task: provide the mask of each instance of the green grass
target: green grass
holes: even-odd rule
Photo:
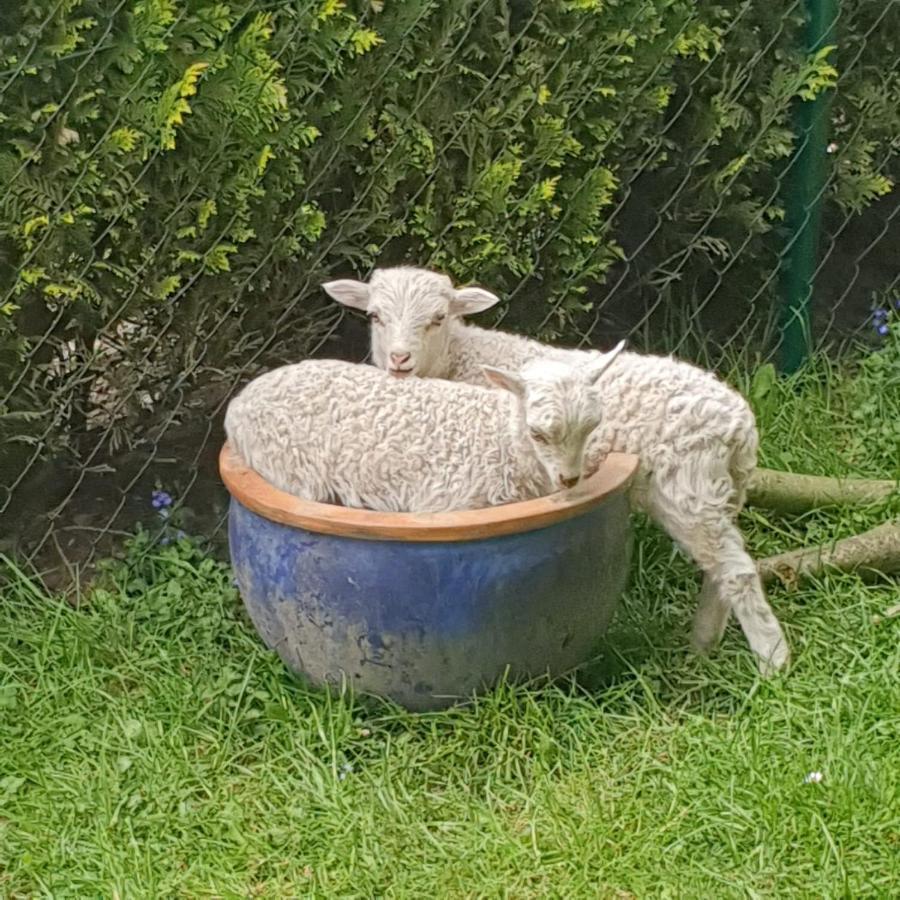
[[[697,575],[656,530],[639,521],[637,558],[627,600],[599,657],[573,680],[554,685],[503,686],[469,707],[416,717],[374,700],[327,696],[304,688],[262,647],[242,613],[227,571],[187,543],[153,550],[139,541],[73,609],[11,568],[0,606],[0,897],[560,897],[891,897],[900,883],[900,618],[875,618],[898,601],[897,581],[867,586],[854,576],[829,576],[794,593],[772,592],[796,659],[788,676],[760,682],[740,631],[733,624],[714,659],[698,660],[685,651]],[[894,428],[900,417],[899,364],[870,363],[850,379],[822,363],[786,386],[755,384],[767,464],[817,472],[900,475]],[[789,520],[750,511],[744,523],[755,552],[781,551],[798,539],[829,538],[877,523],[898,510],[895,502],[863,511],[834,510]],[[822,783],[803,782],[813,770],[825,774]]]

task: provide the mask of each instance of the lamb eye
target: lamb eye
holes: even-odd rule
[[[434,327],[440,325],[445,319],[447,315],[442,313],[434,316],[429,325]]]
[[[531,438],[536,442],[540,444],[547,444],[550,442],[547,435],[541,432],[532,430],[531,433]]]
[[[376,312],[370,312],[367,314],[369,321],[373,324],[381,324],[381,320],[379,316]]]

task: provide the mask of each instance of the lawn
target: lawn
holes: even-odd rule
[[[320,695],[289,677],[248,626],[226,568],[189,541],[156,548],[140,537],[74,605],[49,596],[25,573],[8,564],[0,609],[0,897],[560,897],[890,897],[900,891],[900,619],[881,615],[898,602],[898,581],[865,584],[853,575],[830,575],[792,592],[772,590],[772,600],[794,648],[794,664],[786,676],[761,682],[738,627],[730,625],[721,650],[710,660],[693,658],[686,647],[698,576],[660,533],[640,520],[632,582],[612,631],[592,664],[563,683],[500,687],[468,707],[417,717],[372,699]],[[900,354],[895,347],[847,373],[821,361],[787,384],[768,385],[764,374],[744,384],[759,409],[765,464],[804,471],[900,477]],[[859,531],[900,511],[896,499],[877,509],[823,511],[793,519],[748,510],[742,522],[756,554]]]

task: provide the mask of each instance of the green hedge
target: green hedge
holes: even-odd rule
[[[834,83],[829,53],[810,60],[798,52],[798,5],[781,18],[760,4],[646,0],[448,0],[392,2],[187,0],[27,0],[0,15],[0,437],[17,437],[16,463],[47,453],[129,443],[183,412],[196,385],[237,374],[262,352],[302,356],[332,323],[317,284],[325,274],[363,272],[373,263],[415,260],[514,294],[514,322],[547,336],[581,334],[597,319],[597,303],[609,289],[633,324],[662,300],[675,312],[688,310],[713,287],[728,296],[768,296],[777,251],[783,244],[777,180],[793,146],[789,103]],[[895,14],[872,0],[844,3],[842,57],[860,54],[842,79],[836,102],[837,178],[831,196],[842,206],[857,212],[893,186],[882,159],[900,129]],[[97,378],[105,372],[113,420],[96,417]]]

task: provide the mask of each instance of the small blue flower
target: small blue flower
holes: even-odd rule
[[[900,297],[894,299],[893,304],[893,305],[896,310],[900,310]]]
[[[155,510],[156,509],[160,510],[171,506],[173,502],[171,495],[164,491],[160,490],[154,490],[151,495],[151,504]]]
[[[877,322],[886,319],[888,315],[888,310],[885,308],[876,308],[873,313],[873,319]]]
[[[890,332],[890,327],[886,324],[879,324],[876,329],[878,334],[883,337],[888,335]]]

